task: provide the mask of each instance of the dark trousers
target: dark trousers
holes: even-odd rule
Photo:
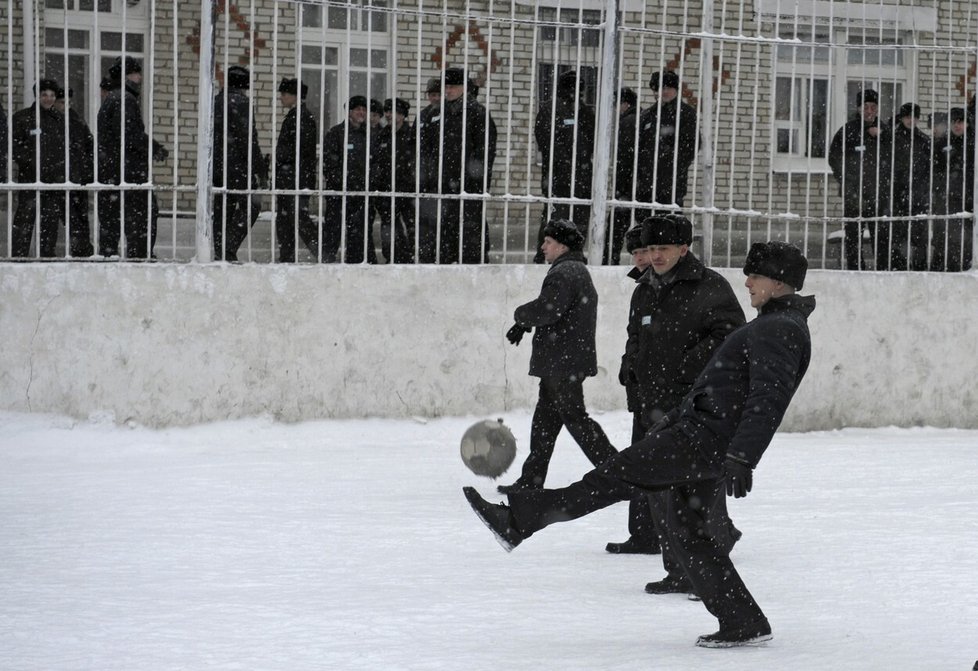
[[[372,217],[368,216],[366,199],[361,196],[333,196],[325,198],[325,214],[323,252],[324,261],[338,260],[347,263],[363,263],[365,259],[369,263],[373,264],[377,262],[372,230]],[[340,254],[341,245],[344,253]]]
[[[629,500],[640,491],[660,493],[652,500],[658,517],[665,522],[665,542],[709,611],[719,620],[722,629],[765,619],[763,613],[747,589],[729,558],[730,542],[717,529],[730,530],[715,519],[720,499],[725,495],[722,468],[725,447],[706,431],[681,424],[649,436],[606,461],[573,484],[559,489],[532,489],[515,492],[508,496],[514,521],[523,535],[528,536],[556,522],[573,520],[623,500]],[[664,500],[668,487],[675,487],[676,494]]]
[[[876,223],[865,223],[858,221],[847,221],[844,225],[843,252],[844,268],[850,270],[866,270],[868,266],[867,259],[862,250],[864,231],[868,230],[872,236]],[[870,218],[882,215],[883,211],[878,202],[869,197],[863,201],[858,193],[847,196],[844,202],[844,216],[848,218]]]
[[[309,215],[309,204],[310,200],[308,196],[300,196],[278,195],[276,199],[276,213],[275,230],[279,248],[279,262],[297,262],[297,239],[300,239],[314,257],[318,260],[319,250],[319,244],[318,227]]]
[[[615,207],[609,220],[602,263],[606,265],[619,265],[626,232],[632,225],[632,208]]]
[[[527,486],[542,487],[547,475],[549,464],[558,435],[562,427],[566,427],[591,463],[596,466],[617,454],[600,425],[588,415],[584,401],[582,380],[565,378],[545,377],[540,380],[538,400],[531,423],[530,453],[523,465],[519,481]]]
[[[439,207],[439,199],[433,197],[420,199],[420,216],[418,222],[418,263],[429,263],[452,264],[461,262],[465,264],[484,263],[487,259],[489,248],[488,224],[483,224],[483,202],[455,199],[443,196]]]
[[[11,225],[11,253],[13,257],[28,257],[34,235],[35,219],[39,219],[39,239],[38,256],[45,258],[54,257],[60,228],[65,222],[65,191],[19,191],[17,198],[17,208]]]
[[[381,239],[380,244],[383,255],[388,263],[414,263],[415,229],[415,199],[404,197],[394,198],[392,207],[391,198],[382,198],[372,197],[370,203],[374,203],[381,220]]]
[[[99,250],[101,255],[110,256],[118,254],[121,234],[125,234],[126,258],[153,258],[153,251],[157,234],[158,209],[155,195],[150,191],[130,191],[101,191],[98,196],[99,240]]]
[[[71,191],[69,195],[68,210],[68,230],[67,235],[69,242],[70,256],[82,258],[93,256],[94,249],[91,237],[89,218],[89,193],[85,191]]]
[[[972,263],[973,251],[972,239],[974,219],[954,218],[934,222],[932,253],[930,269],[936,271],[957,272],[970,269]]]
[[[876,270],[928,270],[928,226],[927,221],[895,220],[881,223],[876,234],[877,256]],[[923,214],[928,212],[929,204],[928,199],[905,189],[894,189],[891,214],[895,217]]]
[[[215,260],[237,261],[237,253],[259,215],[260,211],[259,203],[256,197],[245,194],[221,194],[214,197],[213,216],[213,230],[214,256]]]

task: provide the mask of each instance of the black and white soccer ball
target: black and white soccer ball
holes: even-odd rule
[[[479,421],[467,429],[461,440],[460,451],[463,462],[476,475],[496,478],[504,474],[514,461],[516,454],[516,441],[510,429],[505,426],[502,419]]]

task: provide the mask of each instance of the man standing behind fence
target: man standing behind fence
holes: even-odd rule
[[[616,200],[634,200],[634,186],[633,182],[636,138],[636,128],[638,116],[637,95],[631,88],[625,87],[618,92],[618,121],[614,161],[615,168],[614,192]],[[632,223],[632,207],[615,206],[610,217],[603,256],[603,264],[619,265],[620,257],[623,240]]]
[[[466,75],[462,68],[449,68],[445,71],[442,113],[435,109],[420,128],[420,157],[421,191],[431,194],[445,194],[440,198],[421,199],[421,215],[419,221],[419,263],[481,263],[486,261],[489,247],[488,226],[483,222],[484,206],[483,200],[468,200],[450,197],[462,193],[481,194],[489,191],[496,149],[496,127],[486,108],[479,102],[466,95]]]
[[[36,100],[34,104],[15,113],[12,118],[12,155],[18,166],[18,183],[65,183],[65,146],[64,119],[54,106],[59,85],[55,80],[41,79],[35,87]],[[20,190],[17,197],[17,207],[11,227],[12,257],[25,257],[29,255],[34,235],[35,219],[39,219],[39,240],[38,257],[54,257],[58,232],[64,221],[65,205],[65,192],[57,190]]]
[[[964,211],[966,203],[966,190],[973,189],[974,181],[967,182],[967,155],[969,149],[966,145],[967,130],[966,125],[966,116],[964,108],[957,107],[950,110],[949,123],[941,124],[934,122],[932,138],[934,166],[933,171],[932,212],[936,215],[951,215]],[[970,268],[972,252],[972,219],[956,217],[933,220],[933,233],[932,254],[930,270],[955,272]],[[934,119],[941,118],[935,112]]]
[[[885,135],[884,142],[891,143],[892,159],[892,190],[891,211],[892,217],[907,217],[929,213],[930,201],[932,153],[930,138],[917,127],[921,114],[921,107],[914,103],[905,103],[900,109],[889,133]],[[888,226],[880,226],[877,237],[877,270],[928,270],[928,236],[929,222],[921,220],[897,219]]]
[[[675,204],[682,208],[687,190],[688,171],[695,158],[697,138],[697,124],[696,111],[689,105],[680,101],[681,82],[678,75],[671,70],[651,75],[649,85],[651,90],[658,93],[658,101],[643,112],[639,116],[638,155],[636,182],[636,199],[645,202],[654,202],[660,205]]]
[[[66,142],[69,150],[69,163],[68,170],[69,180],[77,184],[90,184],[94,177],[94,138],[85,121],[72,106],[73,90],[69,87],[66,94],[64,88],[59,88],[55,106],[62,114],[68,116],[68,122]],[[67,225],[70,255],[74,257],[90,257],[95,252],[91,241],[88,212],[89,204],[89,193],[84,190],[73,190],[69,192]]]
[[[329,129],[322,140],[324,188],[328,190],[351,192],[365,192],[368,184],[368,157],[367,120],[368,101],[365,96],[355,95],[350,98],[347,110],[347,119]],[[326,262],[341,260],[346,263],[361,263],[365,260],[372,264],[377,262],[372,232],[372,220],[368,217],[365,195],[341,195],[325,196],[325,211],[323,257]]]
[[[258,134],[253,111],[247,93],[250,87],[250,73],[245,67],[233,66],[227,70],[226,89],[218,92],[214,102],[214,142],[213,183],[215,187],[225,187],[230,190],[245,190],[258,187],[267,177],[266,165],[258,143]],[[237,252],[260,213],[258,197],[251,194],[234,194],[222,193],[214,196],[213,233],[215,260],[238,261]]]
[[[411,263],[414,259],[414,241],[415,199],[409,196],[398,196],[392,199],[391,192],[409,193],[415,191],[415,131],[406,121],[411,105],[405,100],[398,98],[394,100],[388,98],[383,106],[388,123],[379,132],[375,141],[371,164],[371,188],[382,193],[371,197],[371,201],[375,203],[381,219],[381,248],[387,263]]]
[[[275,154],[275,189],[291,190],[316,189],[317,146],[318,142],[316,120],[304,103],[309,87],[294,78],[281,80],[278,88],[281,103],[288,111],[282,123]],[[318,231],[309,214],[309,195],[277,194],[275,198],[276,218],[275,230],[279,248],[279,261],[284,262],[297,262],[296,246],[297,237],[301,239],[315,259],[319,257]]]
[[[542,102],[535,121],[534,135],[542,158],[541,188],[545,197],[553,197],[590,199],[593,173],[593,156],[595,132],[595,115],[593,109],[580,99],[579,81],[576,71],[566,71],[557,78],[555,99]],[[538,250],[534,258],[534,263],[544,263],[544,256],[540,248],[546,223],[552,219],[570,219],[587,239],[591,209],[589,205],[574,205],[545,203],[537,240]]]
[[[886,202],[889,192],[890,165],[889,154],[890,148],[881,138],[882,131],[878,114],[878,92],[868,88],[856,96],[857,113],[837,131],[830,145],[828,161],[835,178],[839,183],[844,207],[843,216],[851,220],[844,223],[843,257],[846,270],[867,269],[867,260],[862,253],[862,237],[865,224],[857,219],[875,218],[886,214]],[[867,230],[873,231],[877,224],[870,223]]]
[[[99,192],[98,207],[100,237],[99,248],[101,256],[118,255],[120,236],[124,230],[126,240],[125,251],[127,258],[155,258],[153,252],[157,231],[158,208],[156,199],[149,185],[149,162],[151,154],[154,161],[165,161],[169,153],[155,139],[151,145],[142,120],[139,99],[142,81],[141,64],[134,57],[117,58],[108,71],[114,88],[104,100],[98,114],[98,161],[99,181],[108,184],[146,184],[148,188],[142,189]]]

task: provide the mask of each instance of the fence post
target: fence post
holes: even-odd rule
[[[711,35],[714,29],[714,0],[703,0],[702,32],[700,74],[700,106],[698,126],[701,140],[700,151],[700,162],[702,166],[702,200],[700,204],[704,211],[700,219],[702,230],[702,244],[698,254],[706,267],[712,266],[712,255],[715,200],[715,177],[713,123],[714,123],[713,88],[714,75],[713,70],[713,40],[706,35]]]
[[[196,208],[196,261],[205,263],[213,260],[212,225],[212,192],[211,179],[213,156],[213,143],[214,125],[213,121],[214,37],[214,0],[202,0],[200,26],[199,98],[198,109]]]
[[[611,150],[616,114],[616,102],[615,87],[617,67],[617,50],[619,27],[619,0],[606,0],[601,75],[598,89],[600,98],[597,111],[597,123],[593,164],[592,195],[592,204],[588,251],[588,257],[592,265],[601,265],[605,244],[605,235],[607,215],[607,201]]]

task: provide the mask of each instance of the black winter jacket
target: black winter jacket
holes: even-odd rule
[[[844,199],[856,207],[864,200],[887,198],[889,191],[890,167],[890,146],[885,140],[878,117],[872,124],[864,122],[862,115],[856,115],[837,131],[830,145],[828,160],[834,176],[838,182]],[[869,130],[874,127],[881,131],[875,137],[870,134]]]
[[[275,164],[275,187],[282,189],[315,189],[317,184],[317,170],[318,146],[317,127],[315,118],[303,103],[289,110],[283,121],[276,147]],[[298,180],[295,178],[298,170]]]
[[[517,324],[534,330],[529,375],[539,377],[582,378],[597,375],[596,350],[595,341],[598,297],[582,252],[568,251],[554,261],[545,278],[538,298],[516,308],[514,317]]]
[[[17,111],[12,118],[12,156],[18,165],[18,181],[22,183],[31,183],[37,181],[45,183],[57,183],[65,181],[65,132],[63,115],[58,110],[38,108],[36,103],[30,107]]]
[[[94,181],[94,139],[92,133],[84,120],[76,110],[68,108],[68,127],[69,165],[68,170],[71,181],[80,184],[88,184]]]
[[[677,264],[673,281],[656,292],[652,287],[652,268],[643,274],[632,298],[628,328],[628,339],[622,361],[634,379],[641,410],[654,423],[680,403],[720,343],[734,330],[745,324],[744,313],[729,283],[715,271],[707,268],[690,252]]]
[[[395,136],[393,124],[385,127],[379,131],[373,141],[373,150],[371,154],[370,175],[370,187],[372,191],[389,192],[393,190],[403,192],[415,192],[415,169],[416,137],[413,128],[405,122]]]
[[[637,142],[635,134],[638,120],[637,110],[633,108],[619,116],[617,139],[615,151],[615,186],[614,190],[616,198],[626,200],[634,200],[633,180],[634,172],[635,149]]]
[[[679,407],[670,412],[660,427],[674,423],[684,432],[706,431],[712,440],[699,443],[704,449],[720,451],[705,456],[722,460],[725,452],[755,468],[780,424],[791,400],[808,368],[811,355],[811,341],[807,319],[816,306],[814,296],[790,295],[768,301],[754,320],[730,334],[716,350]]]
[[[933,138],[933,181],[932,198],[933,212],[939,214],[957,213],[965,209],[965,190],[973,190],[973,182],[967,182],[966,172],[967,160],[966,134],[957,136],[949,132],[945,135]]]
[[[909,129],[897,120],[892,126],[885,141],[892,143],[892,155],[893,191],[891,210],[893,215],[920,214],[925,213],[929,210],[930,195],[932,152],[930,138],[918,128]]]
[[[252,110],[248,96],[243,91],[236,89],[228,89],[225,110],[225,96],[223,90],[216,95],[214,103],[214,143],[213,182],[215,186],[223,186],[225,175],[225,150],[226,148],[227,189],[245,189],[258,187],[259,180],[264,181],[266,177],[266,166],[258,141],[257,121]],[[228,131],[225,137],[225,123]]]
[[[144,126],[141,115],[138,90],[128,86],[112,90],[103,102],[97,117],[98,139],[98,169],[100,182],[118,184],[123,180],[128,183],[146,183],[149,178],[149,162],[151,153],[159,157],[166,154],[159,143],[154,141],[152,147]],[[123,158],[123,140],[126,144]],[[125,160],[124,171],[122,164]]]
[[[591,194],[595,129],[595,114],[590,106],[578,101],[573,97],[559,97],[542,103],[535,120],[534,136],[542,157],[542,168],[541,187],[545,196],[589,198]]]
[[[443,99],[443,110],[434,107],[420,127],[419,171],[422,178],[421,191],[429,193],[459,194],[464,191],[468,193],[482,193],[489,190],[496,151],[497,132],[494,122],[485,107],[477,101],[464,96],[452,102]],[[439,177],[439,159],[441,168]]]
[[[696,110],[676,97],[672,102],[653,105],[643,112],[639,120],[638,169],[636,181],[637,199],[644,202],[681,203],[686,195],[688,170],[695,157],[697,138],[697,127]]]
[[[331,190],[365,191],[367,187],[367,123],[361,124],[359,128],[355,128],[346,122],[341,122],[328,130],[323,139],[323,162],[324,188]],[[346,180],[342,179],[345,172]]]

